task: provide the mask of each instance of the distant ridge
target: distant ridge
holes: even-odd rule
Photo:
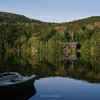
[[[65,24],[79,24],[79,25],[83,23],[86,24],[97,22],[100,22],[100,16],[93,16],[85,18],[72,21],[68,22],[65,22]]]
[[[64,24],[62,25],[67,24],[76,24],[74,25],[79,24],[80,26],[81,23],[88,24],[89,23],[100,22],[100,16],[93,16],[86,18],[81,19],[68,22],[66,21],[67,22],[58,23],[44,22],[39,20],[33,19],[28,18],[23,15],[13,13],[5,12],[0,12],[0,22],[13,23],[39,23],[37,24],[45,23],[58,24]]]
[[[32,19],[28,18],[23,15],[16,14],[12,13],[4,12],[0,12],[0,22],[13,23],[42,23],[42,21]]]

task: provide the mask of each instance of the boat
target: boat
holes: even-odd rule
[[[33,85],[36,78],[36,75],[33,75],[29,77],[23,77],[19,74],[15,72],[8,72],[0,74],[0,94],[3,94],[8,93],[6,94],[11,93],[22,91],[26,89],[32,85]]]

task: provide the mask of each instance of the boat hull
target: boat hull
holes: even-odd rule
[[[22,81],[16,82],[12,84],[8,84],[0,86],[0,94],[3,94],[8,93],[6,94],[17,92],[22,91],[26,89],[32,85],[33,85],[36,78],[36,76],[34,75],[30,77],[29,78],[29,79]]]

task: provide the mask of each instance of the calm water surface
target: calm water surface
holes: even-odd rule
[[[36,81],[35,83],[35,87],[37,91],[36,95],[30,98],[29,100],[100,100],[100,84],[94,84],[88,83],[84,81],[81,81],[68,78],[58,77],[50,77],[48,78],[42,78]]]
[[[7,72],[11,72],[11,71],[20,73],[23,76],[29,76],[33,74],[36,74],[37,78],[34,84],[34,87],[32,87],[26,91],[31,91],[26,93],[22,93],[26,95],[19,94],[22,96],[19,96],[18,100],[51,100],[100,100],[100,59],[99,54],[92,55],[80,54],[79,53],[77,54],[69,55],[67,58],[64,54],[56,53],[47,53],[43,54],[39,53],[32,55],[34,54],[24,54],[26,53],[15,54],[1,53],[0,56],[0,73]]]

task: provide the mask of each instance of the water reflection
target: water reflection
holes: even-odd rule
[[[95,84],[87,83],[85,80],[84,82],[80,80],[77,80],[69,78],[55,77],[48,77],[46,78],[42,78],[36,81],[35,82],[35,86],[37,90],[37,94],[33,97],[32,97],[28,100],[100,100],[100,86],[99,84]]]
[[[1,95],[0,93],[0,99],[3,100],[27,100],[36,94],[36,90],[33,84],[32,86],[31,86],[24,90],[23,91],[11,93],[3,94]]]
[[[83,53],[82,52],[80,56],[80,53],[70,54],[67,57],[72,57],[75,55],[74,57],[78,57],[77,58],[77,60],[69,59],[60,59],[66,57],[65,55],[62,53],[58,53],[49,52],[45,53],[38,53],[32,54],[24,53],[20,53],[18,57],[18,54],[11,54],[1,53],[0,56],[0,73],[7,72],[17,72],[21,74],[23,76],[29,76],[33,74],[35,74],[37,75],[37,79],[40,78],[48,77],[53,76],[68,77],[81,80],[85,80],[92,83],[96,82],[100,82],[100,60],[99,53],[97,53],[94,55],[87,55]]]
[[[64,52],[64,58],[60,58],[63,60],[77,60],[80,56],[80,52],[75,52],[72,54],[68,52]]]

